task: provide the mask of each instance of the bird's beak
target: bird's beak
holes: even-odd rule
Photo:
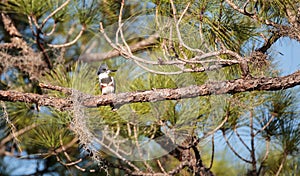
[[[116,72],[118,70],[109,70],[112,72]]]

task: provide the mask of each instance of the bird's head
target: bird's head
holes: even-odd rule
[[[111,72],[106,64],[104,63],[105,64],[101,64],[97,72],[97,76],[98,75],[102,73],[106,73],[109,74]]]

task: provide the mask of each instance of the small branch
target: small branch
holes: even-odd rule
[[[133,130],[134,134],[135,144],[137,148],[137,151],[139,155],[140,159],[141,159],[143,158],[141,148],[140,150],[140,145],[138,139],[137,125],[134,124],[133,126]],[[142,161],[145,166],[146,166],[147,170],[153,173],[153,170],[151,166],[143,159],[143,161]]]
[[[16,131],[8,136],[1,140],[0,145],[1,146],[5,145],[6,143],[10,141],[16,137],[21,135],[34,128],[38,126],[38,124],[33,124],[31,125],[30,125],[26,127],[24,127],[24,128],[17,131]]]
[[[0,146],[3,146],[4,144],[12,139],[13,141],[17,146],[18,150],[19,149],[20,154],[22,151],[22,150],[19,144],[20,140],[19,142],[18,135],[16,135],[16,132],[17,130],[15,126],[9,118],[8,112],[7,111],[6,104],[2,101],[0,102],[2,107],[3,117],[4,117],[6,122],[8,125],[11,132],[11,135],[9,135],[13,138],[9,139],[11,138],[6,138],[6,140],[4,139],[0,142]]]
[[[119,50],[114,49],[114,50],[104,53],[86,53],[80,56],[79,59],[80,60],[87,62],[94,62],[101,61],[115,57],[120,56],[121,54]],[[153,45],[157,43],[157,40],[159,36],[158,34],[154,34],[149,37],[143,40],[131,45],[129,45],[131,52],[134,52],[142,50]]]
[[[211,157],[210,164],[208,168],[209,171],[211,168],[212,168],[214,160],[215,148],[214,137],[214,133],[212,136],[212,152]]]
[[[53,48],[57,48],[68,47],[76,43],[82,35],[86,28],[85,25],[82,25],[82,27],[79,33],[74,40],[67,43],[61,44],[49,44],[47,45]]]
[[[86,170],[86,169],[81,167],[77,165],[78,163],[82,162],[82,158],[77,159],[79,160],[72,161],[71,157],[69,155],[66,151],[65,145],[64,145],[62,140],[62,136],[60,134],[60,140],[61,150],[69,162],[70,163],[65,163],[61,161],[58,155],[56,155],[57,160],[63,165],[68,167],[69,166],[76,166],[74,167],[83,172],[87,171]],[[71,146],[77,142],[78,140],[79,139],[75,138],[68,144]],[[95,170],[89,170],[89,172],[95,172]]]
[[[34,29],[33,26],[32,21],[33,21],[31,16],[29,15],[27,15],[28,22],[32,33],[36,38],[37,34]]]
[[[156,160],[159,167],[162,172],[163,172],[166,176],[167,174],[160,161],[158,160]]]
[[[283,157],[281,161],[280,165],[275,175],[275,176],[279,176],[280,173],[286,160],[287,155],[286,154],[284,150],[284,152]]]
[[[267,128],[271,122],[272,122],[275,117],[276,116],[272,115],[268,122],[259,130],[253,135],[255,136],[261,132],[265,130],[265,128]]]
[[[257,175],[260,175],[262,168],[264,167],[264,163],[268,157],[269,153],[270,140],[268,139],[266,139],[266,151],[264,156],[261,162]]]
[[[48,36],[49,36],[53,34],[56,28],[57,24],[55,21],[52,27],[51,31],[43,35]]]
[[[212,135],[221,128],[222,128],[225,123],[226,123],[228,119],[228,115],[226,115],[224,119],[221,123],[221,124],[216,127],[216,128],[211,131],[207,132],[204,136],[199,139],[200,142],[203,138],[204,139],[209,136]]]
[[[189,7],[190,3],[188,3],[188,4],[181,15],[179,20],[177,22],[176,15],[176,10],[173,0],[170,0],[171,6],[173,11],[173,15],[176,26],[176,30],[178,39],[181,45],[185,47],[187,49],[191,51],[203,54],[204,52],[202,50],[198,49],[192,48],[186,45],[183,40],[181,34],[179,27],[179,25],[184,15],[187,11]]]
[[[238,7],[232,0],[225,0],[232,8],[242,14],[254,19],[257,19],[257,17],[255,13],[250,13],[246,11],[246,8],[249,3],[249,0],[244,4],[243,9]]]
[[[69,143],[65,144],[61,144],[60,147],[57,148],[53,151],[55,152],[50,154],[65,152],[63,151],[65,151],[73,146],[78,142],[78,138],[76,137],[74,137]]]
[[[123,47],[119,47],[111,41],[111,40],[107,35],[103,27],[102,23],[100,23],[100,31],[103,35],[105,39],[111,46],[112,47],[117,51],[123,56],[126,58],[130,58],[139,62],[147,64],[156,65],[173,65],[182,64],[185,62],[177,61],[172,61],[160,62],[148,60],[143,59],[136,56],[130,53],[123,49]]]
[[[234,131],[238,138],[241,142],[247,149],[250,153],[251,151],[251,150],[248,146],[240,135],[237,131],[236,127],[234,130]]]
[[[232,8],[241,14],[242,14],[249,17],[250,18],[256,21],[258,21],[267,25],[277,27],[275,28],[279,28],[279,26],[282,26],[276,23],[274,23],[274,22],[267,19],[264,20],[266,21],[262,21],[257,15],[257,12],[251,13],[247,12],[246,9],[247,4],[248,6],[248,1],[244,4],[244,8],[242,9],[237,6],[232,0],[225,0],[231,7]]]
[[[272,46],[273,46],[274,43],[281,37],[282,37],[282,36],[276,33],[272,33],[274,34],[270,36],[268,40],[265,41],[264,45],[256,50],[257,51],[264,53],[266,53],[268,49]]]
[[[255,150],[255,137],[253,123],[254,125],[253,116],[253,110],[254,109],[250,110],[250,120],[249,125],[250,129],[251,145],[250,155],[251,155],[252,172],[253,175],[257,175],[257,168],[256,163],[257,163],[256,159]]]
[[[50,84],[39,83],[39,86],[42,88],[46,89],[53,90],[57,91],[62,92],[68,95],[71,95],[73,91],[71,88],[67,88],[58,86],[48,85]]]
[[[66,6],[70,1],[71,0],[66,0],[61,6],[56,9],[44,19],[41,25],[41,28],[45,27],[44,26],[51,17],[55,15],[55,14]]]
[[[165,75],[177,75],[183,73],[183,72],[182,70],[178,71],[167,72],[154,70],[147,67],[143,65],[143,64],[136,60],[134,60],[134,61],[138,66],[147,71],[151,73]]]
[[[177,60],[170,60],[164,61],[160,59],[156,61],[147,60],[136,56],[132,54],[131,48],[125,40],[122,30],[122,25],[119,16],[119,24],[118,33],[120,33],[122,41],[125,47],[121,46],[116,39],[117,44],[113,43],[111,39],[109,38],[104,30],[102,23],[100,23],[100,31],[103,35],[105,39],[110,45],[110,46],[114,48],[114,52],[118,53],[124,57],[128,59],[132,59],[136,64],[145,70],[152,73],[166,75],[171,75],[180,74],[186,72],[199,72],[210,71],[218,69],[235,64],[242,63],[246,62],[248,60],[244,58],[237,53],[227,49],[219,50],[221,51],[212,52],[200,55],[197,56],[189,60],[185,59],[177,58]],[[177,71],[168,72],[162,71],[157,71],[153,69],[149,68],[142,64],[159,65],[176,65],[181,70]],[[202,67],[191,69],[189,68],[185,70],[183,66],[186,64],[195,64],[195,63],[199,64],[210,63],[216,63],[216,65],[211,65],[207,67]],[[203,60],[212,57],[217,57],[224,54],[232,56],[238,59],[236,60]]]
[[[190,166],[191,163],[190,162],[185,160],[186,161],[181,162],[177,167],[167,173],[170,175],[174,175],[178,173],[187,166]]]
[[[233,148],[228,139],[226,136],[225,132],[223,129],[222,132],[224,138],[226,142],[226,143],[231,150],[238,158],[247,163],[250,163],[251,165],[251,161],[248,160],[244,158]]]

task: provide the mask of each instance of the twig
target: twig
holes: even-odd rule
[[[266,139],[266,151],[264,156],[261,162],[260,166],[258,170],[257,175],[260,175],[261,171],[264,166],[264,164],[266,160],[267,159],[269,154],[269,150],[270,140],[268,139]]]
[[[82,27],[79,33],[74,39],[74,40],[67,43],[61,44],[48,44],[48,46],[55,48],[59,48],[66,47],[70,46],[76,43],[82,35],[85,30],[86,30],[86,26],[84,25],[82,25]]]
[[[194,70],[192,69],[187,69],[179,71],[171,72],[167,72],[157,71],[149,68],[143,65],[142,64],[142,63],[146,64],[157,65],[183,65],[187,63],[206,63],[211,61],[212,62],[218,62],[217,60],[210,60],[204,61],[206,60],[199,61],[197,60],[207,58],[224,54],[228,54],[237,58],[238,60],[227,60],[225,61],[219,60],[219,62],[226,62],[228,64],[230,61],[230,65],[239,63],[240,61],[239,60],[245,60],[235,52],[228,50],[221,50],[216,52],[212,52],[198,56],[190,60],[160,61],[151,61],[143,59],[132,54],[131,50],[130,52],[130,47],[126,42],[124,38],[123,33],[121,29],[122,24],[119,23],[119,28],[121,36],[121,38],[127,49],[125,50],[124,48],[113,43],[107,35],[104,30],[102,23],[100,23],[100,31],[104,36],[104,37],[109,44],[117,51],[126,58],[130,59],[129,58],[134,60],[136,64],[140,66],[142,68],[152,73],[159,74],[169,75],[180,74],[184,72],[194,72],[196,71],[201,72],[210,70],[219,69],[220,65],[217,67],[213,69],[207,69],[203,68]]]
[[[4,102],[2,100],[1,102],[2,109],[6,123],[8,124],[11,131],[11,135],[10,136],[12,137],[9,137],[9,136],[5,138],[1,141],[0,146],[2,146],[6,143],[12,139],[13,139],[15,143],[16,143],[18,148],[21,153],[22,151],[21,146],[17,144],[20,142],[18,138],[19,134],[15,134],[17,133],[17,130],[14,124],[10,121],[6,106]]]
[[[251,145],[251,149],[250,152],[251,156],[252,172],[256,174],[257,174],[257,168],[256,163],[257,163],[256,159],[255,150],[255,137],[253,123],[254,125],[253,114],[253,109],[251,109],[250,112],[250,120],[249,124],[250,130],[251,143],[250,141]]]
[[[82,60],[86,62],[91,62],[100,61],[112,58],[118,56],[122,55],[121,54],[119,50],[113,49],[114,50],[104,53],[86,53],[80,56],[78,60]],[[153,45],[157,43],[157,39],[159,38],[159,35],[156,33],[143,40],[131,45],[129,45],[131,52],[134,52],[142,50]]]
[[[71,157],[69,155],[66,151],[65,145],[63,143],[62,139],[62,135],[59,135],[60,142],[61,148],[62,151],[65,156],[69,162],[70,163],[66,163],[62,162],[58,156],[57,154],[56,156],[57,160],[62,164],[65,166],[73,166],[77,168],[77,169],[82,171],[85,172],[86,170],[86,169],[81,167],[77,165],[78,163],[82,162],[82,158],[77,159],[79,160],[72,161]],[[73,145],[75,140],[76,143],[78,140],[79,139],[75,138],[69,143]],[[95,172],[95,170],[89,170],[89,172]]]
[[[247,163],[251,163],[249,164],[253,163],[251,161],[244,158],[233,148],[227,138],[224,130],[222,130],[222,133],[225,140],[227,144],[231,150],[238,158]]]
[[[59,11],[65,7],[70,1],[71,0],[66,0],[61,6],[56,9],[51,13],[42,21],[41,28],[45,27],[44,26],[50,18],[54,15]]]
[[[27,15],[28,22],[32,33],[36,38],[37,34],[34,29],[33,26],[32,21],[32,17],[29,15]]]
[[[147,170],[153,173],[153,170],[149,164],[143,159],[142,152],[140,148],[140,145],[138,139],[137,125],[135,124],[134,123],[133,129],[135,141],[135,145],[136,145],[138,153],[140,157],[140,159],[144,160],[143,161],[143,164],[146,166]]]
[[[228,115],[226,115],[224,119],[221,123],[220,125],[219,125],[214,129],[213,130],[206,133],[205,134],[204,136],[199,139],[199,141],[200,141],[213,134],[217,131],[222,127],[223,127],[223,125],[227,122],[228,118]]]
[[[234,131],[238,138],[241,142],[247,149],[250,153],[251,151],[251,150],[245,142],[241,137],[239,133],[238,133],[236,128],[234,128]]]
[[[146,60],[133,55],[134,54],[129,54],[128,52],[123,50],[123,49],[119,47],[111,41],[111,40],[107,35],[105,31],[101,22],[100,23],[100,31],[103,35],[107,42],[116,50],[122,55],[126,58],[132,58],[132,59],[137,61],[140,62],[147,64],[156,65],[172,65],[183,64],[183,62],[179,61],[167,61],[160,63],[162,62],[152,61]]]
[[[19,136],[36,127],[40,125],[33,123],[35,124],[32,124],[28,126],[24,127],[24,128],[14,132],[15,133],[8,136],[1,140],[0,145],[1,146],[2,146],[6,143],[15,138],[18,136]]]
[[[282,160],[281,161],[280,165],[275,175],[276,176],[278,176],[280,173],[286,160],[286,158],[287,156],[285,151],[284,151]]]
[[[73,146],[78,142],[78,138],[76,137],[74,137],[70,142],[66,144],[60,145],[61,146],[57,148],[53,151],[56,153],[60,153],[64,151],[65,151]],[[53,154],[55,153],[50,153]]]
[[[67,88],[58,86],[51,85],[42,83],[39,83],[39,86],[42,88],[46,89],[53,90],[57,91],[62,92],[68,95],[71,95],[73,91],[71,88]]]
[[[184,15],[187,11],[189,7],[190,3],[190,1],[182,13],[178,21],[177,22],[176,15],[176,10],[173,0],[170,0],[171,5],[173,10],[173,16],[176,26],[176,30],[178,38],[178,39],[182,46],[183,46],[187,49],[191,51],[203,54],[204,52],[202,50],[198,49],[192,48],[185,44],[182,38],[181,33],[179,27],[179,25]]]
[[[275,117],[276,116],[272,115],[268,122],[260,129],[253,135],[255,136],[265,130],[265,128],[267,128],[271,122],[272,122]]]
[[[211,157],[210,164],[208,168],[209,171],[211,168],[212,168],[214,160],[215,148],[214,137],[214,133],[212,136],[212,152]]]
[[[56,28],[57,24],[58,23],[54,22],[53,26],[50,32],[49,32],[43,35],[48,36],[49,36],[53,34]]]
[[[118,22],[119,27],[117,32],[116,35],[116,42],[118,46],[118,32],[120,33],[121,39],[126,48],[125,50],[122,46],[119,46],[121,50],[123,50],[126,55],[135,60],[133,61],[142,68],[152,73],[161,74],[180,74],[177,72],[173,72],[169,73],[157,71],[155,71],[146,67],[139,63],[139,61],[142,62],[146,61],[145,60],[135,56],[132,53],[130,47],[127,43],[124,37],[123,31],[122,28],[122,16],[124,4],[124,0],[122,0],[121,5],[119,17]]]
[[[163,167],[160,161],[158,159],[156,160],[159,167],[162,172],[167,175],[167,173]]]
[[[102,141],[101,141],[96,138],[95,141],[96,142],[103,146],[105,148],[121,160],[127,164],[135,170],[135,171],[140,172],[140,169],[131,162],[125,158],[121,155],[120,155],[118,151],[116,151],[112,148],[110,147]]]
[[[185,160],[186,161],[180,162],[180,163],[177,167],[172,170],[168,172],[168,174],[173,175],[178,173],[184,168],[187,166],[190,166],[191,163],[189,161]]]
[[[232,0],[225,0],[232,8],[242,14],[250,17],[254,19],[258,19],[255,13],[250,13],[246,11],[246,8],[249,3],[249,0],[247,0],[247,3],[246,1],[243,7],[243,9],[239,8]]]
[[[143,69],[151,73],[165,75],[177,75],[183,73],[182,69],[181,71],[168,72],[160,71],[158,71],[154,70],[142,65],[141,63],[138,62],[140,61],[134,60],[135,63]]]

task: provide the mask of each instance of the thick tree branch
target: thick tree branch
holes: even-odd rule
[[[34,103],[39,105],[40,106],[49,106],[62,110],[66,108],[70,108],[72,106],[72,102],[69,100],[68,99],[52,97],[47,95],[43,95],[31,93],[25,93],[13,91],[6,91],[0,90],[0,100],[12,102],[17,102]]]
[[[269,91],[276,90],[286,89],[300,84],[300,70],[290,75],[282,77],[268,78],[262,78],[240,79],[232,80],[228,81],[214,82],[207,83],[203,85],[194,85],[186,87],[175,89],[162,89],[152,90],[140,92],[134,92],[115,94],[103,96],[98,96],[85,98],[83,105],[91,107],[100,106],[111,104],[117,104],[119,105],[136,102],[152,102],[166,100],[175,100],[185,98],[191,98],[200,96],[204,96],[214,94],[231,94],[248,91],[263,90]]]
[[[226,81],[214,82],[210,82],[203,85],[194,85],[186,87],[174,89],[161,89],[151,90],[139,92],[130,92],[115,94],[95,96],[79,93],[78,99],[84,106],[91,107],[105,106],[106,105],[115,104],[120,105],[137,102],[153,102],[167,100],[174,100],[186,98],[191,98],[201,96],[205,96],[213,94],[231,94],[243,92],[248,91],[263,90],[268,91],[278,90],[290,88],[300,84],[300,70],[294,73],[287,76],[270,78],[262,78],[240,79]],[[46,95],[42,95],[30,93],[24,93],[13,91],[6,91],[0,90],[0,100],[14,102],[18,101],[21,102],[31,103],[35,103],[41,106],[51,106],[57,108],[61,110],[72,107],[72,101],[68,98],[59,98],[53,97]]]

